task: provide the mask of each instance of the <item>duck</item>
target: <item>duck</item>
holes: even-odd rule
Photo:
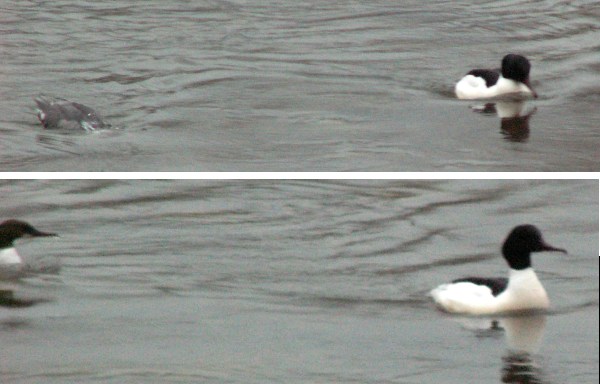
[[[487,99],[507,95],[531,97],[538,98],[537,94],[531,85],[529,77],[531,65],[528,59],[522,55],[514,54],[508,54],[503,57],[500,69],[474,69],[468,72],[455,86],[455,93],[458,99]]]
[[[489,315],[513,312],[544,310],[549,308],[550,302],[545,290],[532,267],[531,258],[531,253],[538,252],[557,252],[568,253],[565,249],[557,248],[546,243],[540,231],[536,226],[529,224],[523,224],[513,228],[505,239],[502,248],[502,254],[509,267],[508,278],[466,277],[454,280],[450,283],[443,284],[430,291],[430,295],[437,307],[443,311],[451,313],[473,315]]]
[[[109,128],[110,124],[105,123],[97,112],[93,109],[85,105],[64,99],[39,95],[33,99],[37,106],[36,113],[39,120],[45,129],[64,129],[69,130],[78,129],[82,129],[86,131],[93,131],[105,128]]]
[[[20,220],[10,219],[0,223],[0,266],[17,266],[23,264],[23,260],[17,251],[14,245],[14,241],[23,237],[53,237],[58,235],[54,233],[43,232],[35,228],[30,224]]]

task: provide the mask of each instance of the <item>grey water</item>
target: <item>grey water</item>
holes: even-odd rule
[[[266,1],[244,0],[216,1],[63,1],[5,0],[0,5],[0,170],[7,171],[598,171],[600,140],[600,8],[595,0],[503,1]],[[503,55],[510,52],[525,54],[532,62],[532,82],[541,97],[520,107],[528,112],[509,120],[493,112],[480,113],[481,103],[455,100],[453,84],[471,68],[498,66]],[[39,94],[65,98],[94,108],[115,128],[93,134],[44,130],[35,116],[33,97]]]
[[[366,180],[306,181],[118,180],[1,180],[2,218],[17,217],[43,230],[57,232],[60,238],[21,240],[16,246],[27,263],[20,275],[0,280],[0,382],[7,383],[463,383],[467,382],[598,383],[599,347],[598,181],[568,180],[382,181]],[[500,253],[500,244],[512,226],[524,223],[537,224],[550,244],[568,249],[569,254],[543,253],[533,255],[534,266],[551,299],[552,309],[541,317],[493,319],[452,317],[437,310],[426,293],[441,283],[467,275],[502,276],[508,272]]]

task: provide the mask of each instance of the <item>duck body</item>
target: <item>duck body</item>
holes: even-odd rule
[[[493,288],[474,278],[474,282],[463,280],[440,286],[431,291],[431,295],[438,306],[447,312],[474,315],[486,315],[498,313],[522,311],[526,310],[547,309],[550,303],[547,293],[532,268],[528,268],[524,270],[510,270],[506,287],[495,296]],[[488,279],[494,281],[499,279]]]
[[[38,119],[46,129],[65,129],[69,130],[78,129],[83,129],[87,131],[93,131],[99,129],[108,128],[111,126],[105,123],[95,110],[82,104],[58,98],[52,98],[41,95],[33,99],[37,106],[36,110]]]
[[[455,87],[455,93],[459,99],[489,99],[506,95],[532,95],[532,91],[524,84],[499,76],[496,82],[490,86],[486,85],[488,84],[485,79],[479,76],[469,73],[458,82]]]
[[[529,62],[524,56],[512,54],[504,56],[502,63],[501,69],[474,69],[468,72],[455,86],[455,93],[458,99],[486,99],[498,97],[506,95],[521,96],[530,96],[537,97],[537,93],[532,88],[529,81],[529,74],[531,66]]]

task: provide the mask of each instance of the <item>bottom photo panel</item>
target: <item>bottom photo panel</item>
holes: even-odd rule
[[[0,382],[5,383],[485,383],[597,383],[599,375],[599,180],[4,180],[0,182]]]

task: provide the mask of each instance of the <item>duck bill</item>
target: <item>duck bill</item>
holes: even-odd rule
[[[32,232],[28,233],[29,236],[34,237],[58,237],[58,234],[39,231],[35,229]]]
[[[564,253],[566,254],[568,253],[565,249],[554,247],[546,243],[542,243],[541,247],[541,251],[558,252]]]
[[[523,82],[530,90],[534,98],[538,98],[538,94],[537,93],[533,88],[530,83],[529,79],[528,79]]]

